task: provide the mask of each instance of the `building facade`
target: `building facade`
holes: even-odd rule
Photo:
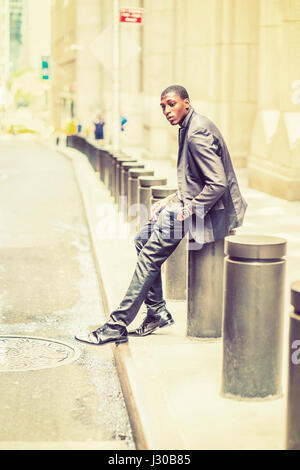
[[[2,87],[6,86],[8,81],[10,64],[10,50],[9,46],[10,44],[10,31],[9,22],[10,24],[9,17],[10,19],[9,12],[9,0],[0,0],[0,81]]]
[[[121,145],[127,148],[141,148],[143,157],[177,159],[177,131],[168,124],[162,115],[159,104],[161,91],[170,84],[182,84],[189,92],[193,106],[197,111],[210,117],[220,128],[227,141],[235,167],[247,167],[250,186],[289,200],[300,200],[300,0],[163,0],[119,0],[119,7],[142,7],[144,12],[142,24],[120,24],[120,113],[127,117],[126,131],[122,134]],[[52,0],[52,46],[51,59],[55,64],[53,87],[53,100],[54,119],[58,127],[70,114],[87,123],[92,121],[97,109],[101,109],[106,121],[106,134],[109,141],[111,133],[113,92],[112,79],[113,36],[112,30],[113,0]]]

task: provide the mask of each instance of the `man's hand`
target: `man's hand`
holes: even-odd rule
[[[179,221],[183,221],[187,219],[189,217],[194,213],[191,206],[189,205],[187,205],[183,207],[182,208],[179,212],[177,216],[177,220]]]
[[[156,214],[160,212],[161,208],[161,205],[162,201],[158,201],[152,205],[150,211],[150,218],[151,220],[155,220],[156,218]]]
[[[155,221],[159,212],[164,209],[174,196],[176,194],[171,194],[173,195],[168,196],[165,198],[159,201],[158,201],[151,206],[150,213],[150,219],[153,221]]]

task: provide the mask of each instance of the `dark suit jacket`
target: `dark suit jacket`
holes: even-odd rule
[[[185,204],[191,204],[196,214],[192,216],[189,232],[193,239],[200,243],[212,242],[223,238],[228,235],[231,230],[242,225],[247,204],[241,195],[237,180],[226,144],[216,125],[206,117],[196,113],[191,107],[179,130],[179,149],[177,167],[178,186],[180,196]]]

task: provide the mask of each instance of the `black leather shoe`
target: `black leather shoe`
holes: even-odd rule
[[[174,324],[174,321],[170,313],[166,308],[156,313],[154,312],[148,313],[146,317],[142,323],[141,326],[134,330],[128,332],[128,334],[135,336],[144,336],[148,335],[152,333],[158,329]]]
[[[106,323],[94,331],[90,333],[86,334],[79,334],[75,336],[75,339],[79,341],[89,343],[89,344],[100,345],[105,344],[109,342],[114,342],[117,344],[124,343],[128,342],[127,331],[125,327],[121,325],[117,324]]]

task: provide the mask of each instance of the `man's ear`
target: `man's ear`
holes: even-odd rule
[[[188,109],[189,109],[190,105],[190,101],[189,98],[186,98],[184,99],[185,103],[185,108]]]

